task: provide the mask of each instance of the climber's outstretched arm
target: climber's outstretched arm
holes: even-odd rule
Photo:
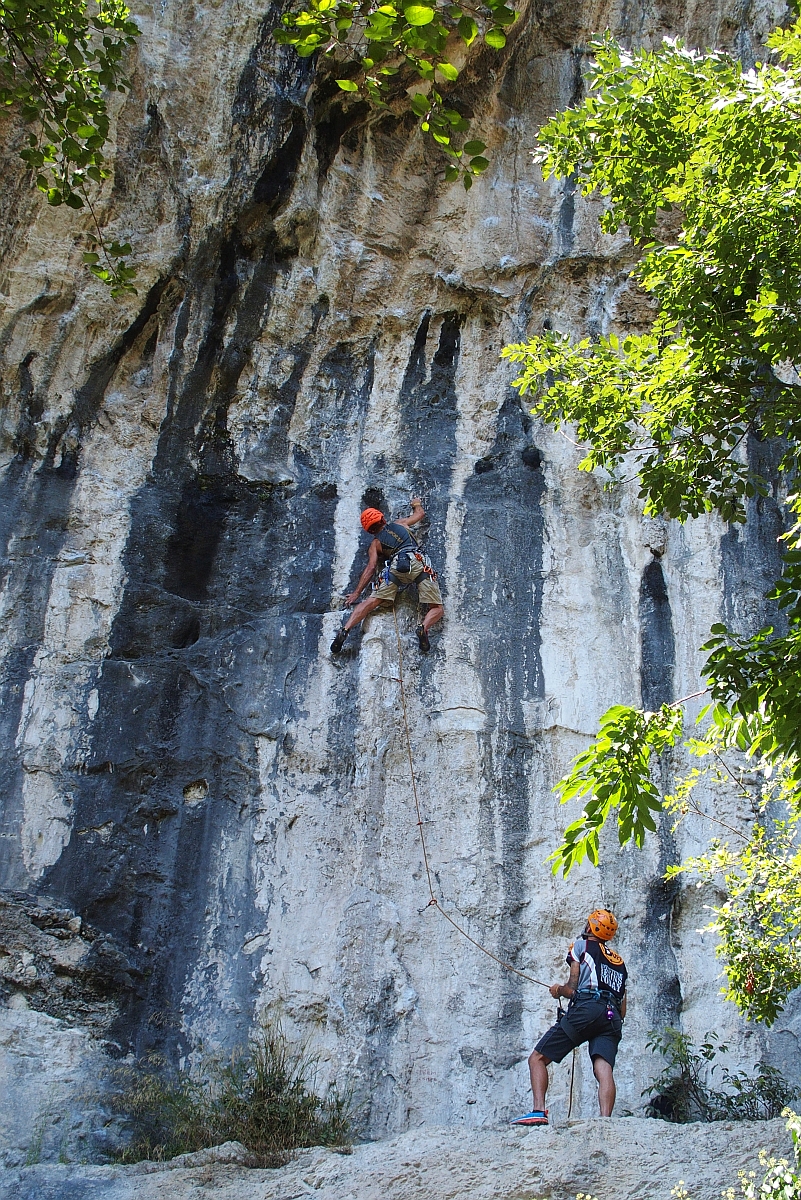
[[[419,497],[412,497],[411,502],[412,512],[410,516],[399,519],[396,523],[404,526],[408,528],[420,522],[426,515]]]

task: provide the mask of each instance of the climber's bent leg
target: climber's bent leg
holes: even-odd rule
[[[441,594],[437,580],[421,570],[416,577],[419,603],[428,607],[422,622],[418,627],[416,631],[421,651],[425,654],[431,648],[428,634],[432,627],[440,621],[445,613]]]
[[[375,590],[368,598],[357,605],[344,624],[337,632],[331,644],[331,652],[337,656],[342,650],[349,631],[360,623],[367,616],[387,601],[386,590],[394,588],[393,598],[397,592],[397,585],[389,584]]]
[[[444,614],[444,607],[441,603],[429,606],[422,623],[427,633],[436,624],[441,620]]]

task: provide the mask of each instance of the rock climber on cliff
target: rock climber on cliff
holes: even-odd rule
[[[346,603],[357,606],[331,643],[331,652],[338,655],[343,648],[348,632],[383,603],[394,603],[399,590],[414,583],[417,588],[419,603],[428,607],[422,622],[416,629],[420,650],[425,653],[430,649],[429,631],[443,616],[444,608],[436,574],[409,531],[410,527],[422,521],[425,515],[420,498],[415,496],[411,501],[412,514],[407,517],[387,522],[381,512],[374,508],[365,508],[360,517],[362,528],[372,536],[367,563],[354,591],[347,596]],[[372,580],[373,586],[372,594],[359,604],[360,595]]]
[[[549,991],[554,999],[568,998],[569,1004],[566,1014],[559,1013],[556,1023],[541,1038],[528,1060],[534,1106],[532,1111],[512,1121],[512,1125],[533,1126],[548,1126],[548,1110],[544,1107],[548,1083],[548,1064],[561,1061],[576,1047],[587,1041],[598,1088],[600,1116],[611,1116],[616,1095],[613,1071],[626,1010],[626,981],[628,973],[622,958],[607,944],[616,933],[618,924],[613,914],[604,908],[590,913],[581,937],[570,946],[566,959],[569,969],[568,984],[552,984]]]

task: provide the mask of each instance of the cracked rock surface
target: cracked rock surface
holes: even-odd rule
[[[510,1200],[547,1196],[554,1200],[574,1200],[577,1193],[591,1194],[602,1200],[669,1200],[671,1189],[684,1179],[694,1200],[718,1200],[724,1187],[737,1185],[739,1170],[759,1169],[756,1147],[787,1157],[790,1143],[782,1121],[679,1127],[637,1118],[620,1121],[575,1121],[560,1129],[460,1131],[433,1127],[412,1131],[389,1141],[358,1146],[347,1156],[323,1149],[302,1152],[289,1166],[275,1170],[245,1170],[236,1164],[236,1143],[194,1157],[191,1166],[184,1156],[165,1165],[143,1164],[130,1168],[62,1166],[34,1167],[0,1175],[0,1195],[5,1200],[28,1200],[97,1197],[103,1200],[155,1200],[168,1194],[171,1200],[213,1196],[218,1200],[298,1200],[309,1195],[323,1200]]]
[[[117,1002],[121,994],[135,989],[128,962],[108,937],[100,936],[71,910],[60,908],[46,897],[4,892],[0,897],[0,993],[5,1003],[18,1011],[30,1008],[84,1027],[96,1037],[102,1037],[117,1016]]]

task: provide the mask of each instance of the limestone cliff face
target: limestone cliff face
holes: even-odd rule
[[[533,425],[497,355],[503,344],[545,324],[576,331],[637,327],[648,315],[627,281],[631,245],[597,233],[596,210],[563,185],[543,184],[528,155],[541,120],[579,94],[587,36],[605,25],[637,42],[677,32],[696,44],[730,43],[747,58],[779,13],[772,4],[673,6],[547,3],[527,9],[502,55],[477,54],[458,85],[492,154],[492,168],[469,195],[438,182],[433,159],[406,118],[370,116],[269,37],[278,14],[243,0],[222,5],[163,3],[136,13],[144,31],[117,116],[112,182],[101,206],[113,235],[132,240],[140,275],[139,295],[116,304],[81,272],[78,218],[43,206],[20,173],[4,236],[2,467],[2,884],[70,907],[127,960],[109,1041],[124,1051],[162,1045],[181,1057],[198,1045],[241,1042],[261,1014],[279,1013],[289,1034],[313,1039],[324,1075],[353,1083],[368,1132],[378,1137],[423,1122],[479,1124],[511,1115],[527,1101],[525,1055],[553,1016],[548,994],[496,968],[429,909],[400,718],[398,649],[391,615],[375,616],[337,661],[327,651],[366,548],[357,515],[366,502],[400,515],[418,491],[428,512],[427,551],[440,571],[448,612],[427,659],[414,648],[412,599],[398,604],[414,753],[437,888],[474,936],[524,970],[550,980],[589,908],[603,902],[616,910],[634,987],[618,1076],[621,1109],[636,1109],[653,1067],[643,1049],[648,1029],[669,1020],[696,1032],[726,1030],[744,1062],[764,1056],[798,1074],[793,1012],[771,1036],[746,1033],[719,993],[704,892],[665,888],[659,873],[671,854],[693,848],[704,828],[664,829],[647,854],[608,846],[602,868],[556,882],[544,862],[565,822],[550,789],[611,702],[657,703],[696,691],[703,636],[722,614],[748,629],[762,621],[762,593],[776,571],[777,502],[760,500],[744,533],[701,519],[681,527],[641,518],[635,495],[575,470],[579,454],[569,440]],[[582,1055],[577,1062],[575,1114],[594,1112],[593,1080]],[[554,1107],[565,1103],[568,1069],[555,1074]],[[16,172],[13,129],[7,130],[8,178]]]

